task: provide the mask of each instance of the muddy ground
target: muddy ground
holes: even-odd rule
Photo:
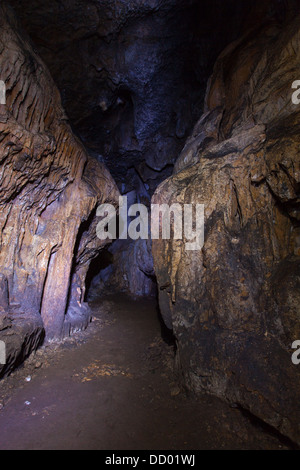
[[[174,368],[174,346],[168,337],[168,343],[162,337],[162,329],[155,303],[152,299],[134,301],[120,295],[92,302],[93,321],[86,332],[77,333],[62,344],[45,345],[28,359],[22,368],[0,382],[0,450],[144,450],[289,449],[291,445],[259,424],[251,421],[237,409],[231,407],[215,398],[206,396],[194,398],[177,385],[177,374]]]

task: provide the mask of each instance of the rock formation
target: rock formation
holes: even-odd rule
[[[0,340],[5,341],[7,352],[7,364],[0,369],[1,374],[7,372],[39,344],[45,334],[48,339],[59,339],[73,329],[85,327],[89,320],[89,313],[84,303],[84,283],[89,264],[105,243],[96,237],[96,207],[103,202],[116,202],[119,194],[116,186],[105,166],[88,156],[84,148],[72,132],[62,107],[59,93],[46,67],[34,51],[29,41],[22,32],[11,10],[1,1],[0,9],[0,78],[6,85],[6,105],[0,105],[0,203],[1,207],[0,220],[1,247],[0,254]]]
[[[298,0],[256,0],[245,24],[243,37],[236,39],[249,3],[238,0],[115,0],[59,0],[10,0],[29,38],[23,32],[7,2],[0,1],[0,104],[0,129],[0,341],[5,342],[7,364],[0,367],[0,376],[8,373],[46,338],[54,340],[86,327],[90,319],[85,290],[92,263],[107,243],[96,238],[96,207],[105,202],[116,204],[120,192],[148,205],[156,187],[153,203],[205,204],[205,243],[200,251],[186,251],[185,240],[154,240],[152,250],[155,263],[154,273],[149,243],[143,240],[133,244],[118,241],[109,249],[115,260],[94,282],[137,295],[149,294],[153,287],[152,278],[157,277],[161,311],[166,324],[173,331],[178,343],[177,356],[186,385],[196,393],[210,392],[245,410],[300,444],[300,369],[292,363],[292,343],[300,338],[299,284],[300,268],[300,169],[299,146],[300,105],[292,101],[293,82],[300,79],[300,24]],[[206,82],[218,55],[224,46],[209,81],[203,109]],[[110,175],[109,169],[116,179],[119,189]]]
[[[238,0],[158,0],[96,0],[61,0],[57,3],[50,0],[10,0],[12,5],[48,67],[61,93],[64,107],[73,127],[91,153],[106,164],[114,177],[122,194],[136,193],[138,202],[144,195],[150,199],[159,183],[172,174],[174,164],[201,112],[207,79],[211,73],[214,62],[224,46],[237,37],[244,15],[248,10],[247,4]],[[128,262],[136,248],[128,243],[122,246],[122,255],[115,254],[113,262],[109,269],[100,273],[106,284],[134,295],[154,289],[155,285],[139,268],[138,262],[135,266]],[[144,258],[148,257],[147,245],[141,243],[139,249]]]
[[[243,37],[226,48],[217,61],[207,89],[204,112],[176,163],[174,175],[160,185],[153,199],[154,203],[205,204],[205,243],[201,251],[185,251],[184,240],[158,240],[153,242],[155,269],[159,285],[160,306],[166,323],[173,330],[178,342],[178,356],[187,386],[197,392],[208,392],[223,398],[253,414],[300,444],[300,369],[291,362],[293,340],[299,340],[300,328],[300,196],[300,106],[292,103],[292,83],[300,78],[300,17],[286,13],[285,21],[277,21],[273,18],[258,27],[251,28]]]
[[[239,33],[244,13],[248,11],[248,6],[238,0],[148,0],[84,0],[62,0],[55,2],[48,0],[10,0],[12,5],[48,67],[62,95],[63,105],[74,127],[86,146],[97,155],[101,155],[123,193],[137,188],[141,181],[152,195],[158,184],[171,174],[176,159],[201,112],[207,79],[211,72],[214,62],[224,45],[235,39]],[[223,22],[225,14],[228,20]]]
[[[156,297],[157,295],[155,272],[153,267],[152,248],[151,239],[147,240],[139,240],[135,241],[129,240],[124,241],[120,240],[112,244],[108,251],[109,263],[102,268],[99,273],[99,265],[92,280],[89,292],[91,299],[104,295],[106,291],[117,293],[121,292],[128,295],[133,298],[146,297]]]

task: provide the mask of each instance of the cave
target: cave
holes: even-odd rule
[[[0,450],[101,450],[106,464],[195,464],[200,450],[298,450],[300,445],[300,119],[300,2],[296,0],[0,0]],[[146,451],[143,457],[122,457],[122,451]]]

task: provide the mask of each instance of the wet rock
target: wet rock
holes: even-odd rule
[[[92,319],[92,313],[88,304],[86,303],[81,303],[77,302],[79,303],[69,305],[64,323],[64,336],[70,336],[72,333],[85,330],[88,326]]]
[[[0,261],[1,268],[0,289],[0,299],[1,309],[9,313],[13,321],[11,329],[2,331],[7,344],[8,360],[5,373],[37,347],[46,332],[47,339],[61,339],[64,331],[65,314],[68,306],[74,271],[80,270],[79,285],[84,284],[84,275],[92,258],[101,250],[105,243],[97,238],[95,229],[96,223],[96,207],[103,202],[116,202],[119,194],[116,186],[105,166],[89,157],[81,143],[73,134],[61,104],[60,96],[47,68],[33,49],[26,35],[22,36],[21,29],[11,9],[2,2],[0,6],[0,62],[1,78],[6,84],[6,105],[0,106],[0,163],[1,167],[0,184],[0,202],[1,206],[0,225],[1,240]]]
[[[128,294],[134,298],[156,295],[156,285],[151,248],[151,240],[125,241],[118,240],[109,250],[113,256],[111,264],[104,269],[93,279],[90,294],[92,296],[97,296],[108,289],[113,292],[123,292]]]
[[[248,8],[246,4],[237,0],[187,0],[116,1],[100,0],[62,0],[58,3],[48,0],[12,0],[11,3],[50,71],[61,93],[63,104],[75,130],[91,153],[101,162],[105,162],[115,178],[122,195],[135,190],[140,199],[146,193],[149,200],[159,183],[171,175],[174,163],[201,112],[207,80],[212,70],[214,61],[224,45],[236,38]],[[128,264],[127,260],[135,256],[134,247],[124,244],[121,248],[126,254],[115,257],[115,267],[107,270],[105,274],[105,286],[116,286],[123,291],[126,285],[129,293],[137,296],[150,291],[152,280],[144,274],[139,265]],[[139,252],[147,253],[147,245],[141,242]]]
[[[178,357],[188,386],[198,393],[209,392],[245,409],[276,428],[280,432],[300,444],[300,409],[299,405],[300,369],[291,364],[292,342],[299,339],[299,265],[299,220],[300,206],[299,195],[300,171],[299,144],[300,108],[292,104],[292,83],[300,74],[300,18],[287,11],[285,22],[278,23],[274,18],[258,28],[245,33],[243,37],[225,49],[217,61],[208,87],[204,112],[176,164],[174,175],[161,184],[154,196],[153,203],[205,204],[205,244],[199,251],[185,251],[185,241],[153,240],[154,265],[159,285],[160,306],[166,323],[173,330],[178,342]]]
[[[18,366],[22,364],[27,357],[41,345],[44,338],[44,327],[40,314],[29,314],[25,315],[15,316],[11,320],[11,327],[0,331],[0,341],[4,342],[5,346],[6,364],[0,364],[0,379],[13,371]]]
[[[8,285],[6,277],[4,275],[0,274],[0,313],[3,312],[7,312],[8,308]]]
[[[4,330],[11,327],[12,323],[12,322],[11,318],[8,315],[2,314],[0,316],[0,331]]]

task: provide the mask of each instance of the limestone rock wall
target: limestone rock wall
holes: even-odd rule
[[[6,84],[6,105],[0,105],[0,235],[1,239],[0,258],[0,316],[8,319],[0,330],[0,340],[16,337],[16,350],[8,358],[7,370],[15,360],[14,355],[30,350],[32,345],[37,345],[44,334],[50,339],[60,338],[72,328],[68,318],[66,327],[66,312],[71,300],[76,302],[79,311],[84,299],[84,279],[90,260],[97,255],[103,244],[96,236],[96,206],[102,202],[116,202],[119,192],[105,166],[90,158],[81,144],[73,135],[62,107],[59,93],[48,71],[17,24],[14,15],[5,2],[0,2],[0,79]],[[88,321],[88,315],[83,316],[77,327]],[[74,299],[73,291],[78,292],[78,298]]]
[[[217,395],[249,411],[295,441],[300,442],[300,369],[291,362],[293,340],[300,340],[300,270],[300,107],[292,103],[292,82],[300,78],[300,17],[294,14],[291,19],[288,14],[285,21],[272,20],[247,32],[243,37],[226,48],[217,61],[208,86],[204,111],[176,164],[174,175],[160,185],[153,198],[154,203],[197,203],[205,205],[205,244],[201,251],[187,252],[182,241],[153,241],[154,264],[160,291],[160,305],[166,324],[173,329],[178,341],[178,354],[186,384],[197,393],[204,391]]]
[[[249,9],[246,3],[239,0],[140,0],[61,0],[57,2],[50,0],[9,0],[49,69],[61,93],[64,107],[76,131],[88,149],[100,160],[105,162],[115,179],[122,194],[130,195],[134,190],[137,195],[136,203],[145,196],[150,199],[158,184],[172,174],[174,164],[202,109],[207,79],[211,73],[214,62],[223,47],[237,37],[245,14]],[[122,249],[122,256],[114,255],[114,266],[100,274],[106,284],[136,296],[155,289],[151,279],[141,271],[138,262],[134,265],[126,260],[135,261],[136,246],[126,244],[113,250]],[[146,244],[140,244],[139,251],[144,259],[149,256]]]

